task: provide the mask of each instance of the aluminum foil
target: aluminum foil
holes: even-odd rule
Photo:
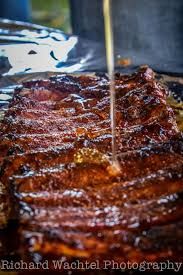
[[[68,35],[59,30],[49,28],[31,24],[28,23],[16,22],[8,20],[0,19],[0,72],[9,76],[20,74],[43,72],[69,72],[99,70],[103,69],[105,66],[105,58],[100,54],[103,50],[101,45],[96,42],[85,40],[73,35]]]
[[[96,70],[94,71],[101,70],[105,65],[105,60],[98,54],[101,50],[101,46],[97,43],[85,40],[73,35],[68,35],[59,30],[53,29],[32,24],[3,19],[0,19],[0,75],[1,73],[0,82],[0,118],[2,118],[15,87],[23,82],[21,81],[29,80],[35,78],[47,78],[52,75],[65,72],[69,73]],[[96,59],[92,58],[95,56]]]

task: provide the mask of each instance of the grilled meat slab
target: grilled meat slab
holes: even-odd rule
[[[183,138],[178,129],[173,111],[166,103],[167,93],[166,89],[156,82],[152,70],[148,68],[142,68],[137,73],[130,75],[123,75],[117,74],[115,81],[116,91],[117,149],[118,159],[121,169],[120,174],[116,175],[110,172],[111,142],[109,83],[106,76],[75,76],[63,75],[46,80],[25,82],[22,88],[15,91],[14,97],[5,116],[1,129],[0,155],[1,165],[0,180],[4,191],[2,195],[12,210],[4,209],[4,217],[17,219],[19,225],[18,232],[20,240],[19,250],[22,257],[27,260],[36,260],[38,254],[40,259],[55,259],[65,256],[68,261],[76,259],[92,261],[96,259],[100,260],[113,259],[119,262],[123,261],[140,262],[144,260],[151,261],[171,260],[182,261],[183,254]]]

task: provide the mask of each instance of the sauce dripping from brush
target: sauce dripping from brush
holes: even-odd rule
[[[111,10],[111,1],[113,0],[103,0],[103,11],[104,21],[105,37],[106,57],[107,67],[109,79],[110,100],[110,117],[111,121],[112,141],[112,165],[111,170],[114,170],[114,174],[115,173],[121,172],[120,171],[119,165],[117,161],[116,138],[116,116],[115,95],[115,87],[114,66],[115,66],[114,59],[114,51],[113,32],[113,28]]]
[[[112,163],[109,159],[108,156],[95,149],[87,148],[82,148],[77,151],[74,156],[74,162],[78,164],[87,163],[103,164],[107,165],[107,171],[110,176],[118,176],[120,173],[120,168],[119,164],[117,160],[116,139],[116,117],[115,94],[115,88],[114,65],[114,59],[113,36],[112,19],[111,14],[111,0],[103,0],[103,12],[104,18],[105,36],[106,56],[107,66],[109,78],[110,103],[110,117],[111,121],[112,143]]]

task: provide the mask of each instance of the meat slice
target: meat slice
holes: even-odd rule
[[[101,265],[103,260],[110,259],[120,262],[131,262],[173,260],[182,261],[183,243],[183,138],[177,127],[175,116],[171,108],[166,104],[167,90],[155,81],[153,71],[148,68],[141,68],[138,72],[131,75],[124,75],[116,74],[115,78],[116,96],[116,121],[117,157],[121,172],[115,175],[111,170],[111,141],[109,83],[107,76],[72,76],[64,74],[47,80],[30,81],[23,84],[22,88],[17,89],[2,124],[0,136],[0,159],[1,163],[0,174],[0,179],[3,190],[2,196],[9,210],[3,209],[3,215],[10,219],[15,219],[18,224],[19,243],[18,248],[22,258],[28,260],[46,259],[51,260],[65,257],[69,261],[76,259],[92,261],[98,259]]]
[[[22,250],[26,253],[28,249],[33,254],[41,254],[43,258],[57,258],[61,255],[65,255],[68,260],[75,258],[86,259],[91,261],[97,258],[102,261],[108,255],[109,258],[116,259],[120,262],[129,260],[130,261],[140,262],[143,260],[149,260],[153,258],[154,261],[164,260],[168,258],[182,259],[182,227],[181,223],[182,211],[182,199],[177,195],[172,195],[169,197],[163,197],[158,200],[139,205],[128,205],[122,208],[109,205],[105,208],[98,208],[92,207],[88,209],[77,207],[78,208],[68,207],[67,208],[37,207],[25,208],[25,212],[21,212],[21,236],[23,240]],[[179,240],[179,244],[175,250],[176,240]],[[158,239],[158,235],[164,237],[164,240]],[[180,220],[180,223],[175,221]]]
[[[23,199],[25,201],[36,203],[35,202],[47,205],[55,200],[55,204],[60,205],[66,204],[69,205],[85,205],[85,207],[89,207],[90,205],[105,206],[110,202],[114,205],[122,206],[126,203],[143,201],[163,195],[171,194],[172,191],[177,192],[181,191],[183,188],[182,180],[183,166],[183,158],[178,154],[174,156],[170,154],[166,153],[162,155],[153,154],[148,157],[142,157],[141,162],[136,159],[130,160],[131,156],[130,154],[128,159],[124,157],[121,163],[121,174],[117,178],[109,175],[108,172],[108,166],[95,164],[63,164],[58,166],[41,169],[37,171],[33,170],[15,176],[13,182],[13,186],[16,196]],[[156,162],[155,166],[150,171],[149,166],[153,165],[154,159]],[[162,163],[166,163],[166,167],[162,167]],[[44,198],[40,201],[40,197]],[[69,197],[71,200],[68,202]]]
[[[54,124],[54,118],[51,120],[21,120],[17,123],[10,120],[10,125],[8,128],[11,134],[6,134],[2,136],[3,140],[0,146],[1,151],[0,155],[5,156],[6,154],[23,153],[32,150],[37,150],[49,147],[54,147],[66,142],[71,142],[78,143],[78,138],[84,147],[84,143],[90,144],[90,146],[99,147],[101,151],[109,152],[111,151],[110,144],[111,144],[110,127],[110,123],[109,119],[100,121],[98,115],[94,115],[90,114],[80,116],[72,117],[72,121],[68,119],[57,119]],[[143,123],[127,127],[123,126],[129,121],[127,119],[119,117],[117,121],[117,132],[118,146],[120,151],[124,151],[150,145],[151,143],[155,143],[167,140],[169,138],[178,132],[174,117],[172,110],[164,105],[159,105],[160,110],[157,116],[152,117]],[[123,112],[119,114],[122,116]],[[107,144],[108,148],[104,145]],[[7,130],[7,124],[6,126],[6,132]]]

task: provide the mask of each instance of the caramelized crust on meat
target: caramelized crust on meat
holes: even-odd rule
[[[183,138],[178,129],[173,111],[166,103],[167,91],[155,81],[153,71],[148,68],[143,68],[131,76],[117,74],[115,79],[116,93],[116,110],[117,156],[120,167],[120,173],[116,175],[109,174],[109,169],[111,153],[111,142],[109,84],[107,77],[99,77],[61,75],[48,80],[32,81],[24,83],[22,88],[17,90],[6,114],[2,126],[0,148],[0,157],[1,163],[0,178],[4,191],[3,195],[12,207],[11,211],[4,211],[4,216],[16,219],[19,225],[20,251],[22,258],[35,261],[38,254],[40,259],[59,259],[64,255],[69,262],[75,259],[92,261],[98,259],[102,265],[102,260],[111,259],[120,262],[131,262],[173,260],[183,261]],[[76,157],[79,152],[86,153],[76,161]],[[86,152],[93,153],[94,159],[88,156]]]

